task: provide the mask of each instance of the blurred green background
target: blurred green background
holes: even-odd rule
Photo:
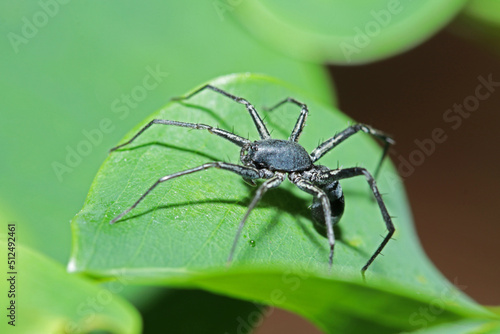
[[[1,101],[0,140],[0,217],[3,225],[16,221],[18,241],[65,266],[69,257],[71,242],[69,220],[80,210],[92,180],[108,151],[136,124],[175,96],[217,76],[237,72],[257,72],[277,77],[293,84],[325,103],[337,104],[357,120],[390,129],[398,140],[397,154],[408,155],[414,148],[413,139],[425,137],[438,125],[444,111],[473,92],[478,76],[491,74],[500,81],[498,54],[498,1],[422,1],[418,3],[382,1],[313,1],[307,6],[288,6],[281,1],[214,1],[147,3],[125,2],[80,2],[50,0],[34,1],[0,2],[0,81]],[[498,220],[487,210],[496,206],[498,159],[489,159],[493,143],[498,142],[498,131],[491,126],[498,120],[498,93],[480,108],[489,108],[464,126],[454,142],[462,151],[443,144],[444,155],[434,155],[411,177],[406,180],[417,220],[430,229],[418,229],[433,242],[422,241],[433,257],[434,251],[440,265],[455,264],[446,275],[465,277],[484,303],[499,303],[500,296],[486,284],[494,282],[491,267],[484,259],[499,251],[490,240],[498,231],[492,224]],[[455,18],[448,30],[424,45],[402,56],[389,58],[423,43]],[[438,192],[440,201],[430,195],[428,189],[450,189],[452,194]],[[382,60],[386,61],[359,67],[338,66]],[[152,307],[146,294],[141,303],[145,310]],[[455,251],[442,251],[445,240]],[[468,243],[477,239],[479,248],[469,248]],[[460,199],[441,200],[458,192]],[[467,166],[457,177],[456,166]],[[489,278],[472,283],[475,276]],[[472,208],[465,214],[456,208]],[[448,99],[435,100],[445,92]],[[486,286],[482,296],[477,286]],[[475,260],[464,260],[470,253]],[[338,88],[334,90],[333,77]]]

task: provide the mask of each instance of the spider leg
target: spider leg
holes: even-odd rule
[[[248,167],[222,162],[210,162],[212,163],[207,163],[200,166],[183,171],[167,175],[159,179],[130,207],[121,213],[112,220],[111,219],[110,224],[114,224],[116,222],[133,209],[157,186],[161,183],[175,178],[196,172],[215,167],[216,168],[230,171],[248,179],[257,179],[261,177],[258,170]]]
[[[300,189],[316,197],[321,203],[323,209],[324,219],[326,226],[327,237],[329,242],[330,247],[329,264],[331,268],[333,262],[333,258],[335,241],[335,237],[333,227],[331,206],[327,195],[324,190],[312,183],[299,177],[292,178],[291,181]]]
[[[110,148],[110,152],[114,151],[124,146],[129,144],[142,134],[145,131],[154,124],[171,125],[189,128],[196,129],[202,129],[207,130],[211,133],[219,136],[230,141],[235,144],[241,147],[245,145],[250,143],[250,141],[244,138],[232,133],[222,129],[216,128],[203,124],[190,123],[159,119],[155,119],[151,121],[129,140],[126,142],[111,149]]]
[[[301,112],[293,130],[289,138],[292,141],[297,142],[303,130],[308,114],[308,109],[307,105],[296,100],[294,98],[288,97],[278,103],[272,107],[268,108],[264,108],[264,110],[271,111],[288,102],[293,103],[300,107],[301,107]]]
[[[255,207],[259,201],[263,196],[267,190],[277,187],[281,184],[284,179],[285,175],[282,173],[277,172],[274,176],[267,180],[257,189],[256,193],[245,214],[239,224],[233,243],[227,262],[230,263],[232,260],[239,239],[243,228],[245,223],[249,216],[251,212]]]
[[[235,96],[221,89],[211,85],[206,85],[191,93],[185,96],[171,98],[177,101],[184,100],[188,99],[206,89],[212,90],[229,98],[238,103],[244,104],[250,115],[259,133],[261,139],[266,139],[271,138],[270,134],[261,118],[253,105],[243,98]]]
[[[364,175],[371,189],[380,209],[383,218],[388,232],[379,246],[361,270],[364,277],[364,273],[371,264],[375,259],[381,252],[391,238],[395,231],[394,225],[380,194],[374,178],[366,169],[357,167],[352,168],[339,169],[328,172],[328,176],[336,180],[344,179],[353,177],[358,176]]]
[[[390,136],[379,130],[375,129],[368,125],[359,123],[351,126],[327,140],[321,144],[315,149],[310,154],[313,162],[315,162],[339,144],[351,136],[360,131],[370,134],[380,139],[384,142],[384,147],[383,151],[382,156],[376,168],[375,177],[377,177],[381,167],[382,163],[388,152],[389,146],[395,144],[395,142]]]

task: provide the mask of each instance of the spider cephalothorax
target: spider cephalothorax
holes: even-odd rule
[[[294,142],[286,140],[270,139],[265,139],[253,142],[247,146],[243,147],[241,157],[241,161],[245,166],[254,167],[260,169],[264,168],[273,171],[283,171],[288,172],[303,171],[311,169],[313,165],[311,158],[305,149],[300,145]],[[246,154],[242,153],[246,151]]]
[[[360,167],[331,169],[322,165],[315,165],[316,161],[350,136],[360,131],[370,134],[382,140],[385,144],[383,154],[375,174],[377,174],[389,146],[395,142],[388,135],[365,124],[352,125],[322,143],[309,154],[298,142],[307,118],[308,110],[306,105],[292,98],[287,98],[267,110],[272,110],[288,102],[301,106],[301,113],[288,140],[273,139],[253,105],[246,100],[211,85],[206,85],[188,95],[174,100],[188,99],[206,89],[212,90],[244,105],[250,114],[260,136],[260,140],[251,141],[228,131],[207,125],[158,119],[152,120],[127,142],[111,149],[113,151],[130,143],[134,140],[153,124],[159,124],[206,130],[241,147],[240,158],[243,165],[220,162],[213,162],[162,177],[149,188],[131,207],[121,213],[109,223],[113,224],[134,208],[159,184],[174,178],[214,167],[232,172],[242,176],[244,180],[253,185],[255,179],[266,179],[257,190],[255,195],[239,225],[228,259],[231,261],[244,225],[250,213],[267,190],[278,186],[287,178],[300,189],[314,196],[313,203],[311,207],[313,219],[325,228],[330,247],[329,263],[331,267],[333,259],[335,239],[333,227],[340,219],[344,210],[344,197],[339,180],[356,176],[365,176],[380,209],[388,231],[382,242],[361,270],[363,273],[380,253],[392,236],[395,229],[376,185],[374,177],[365,169]]]

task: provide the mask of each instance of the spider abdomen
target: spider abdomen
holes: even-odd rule
[[[341,218],[343,214],[344,210],[344,197],[341,185],[338,181],[334,181],[323,185],[318,185],[327,195],[330,203],[331,209],[332,224],[337,224]],[[320,227],[326,231],[326,225],[323,208],[321,202],[318,198],[314,198],[313,203],[311,207],[312,215],[314,220]]]
[[[267,139],[263,140],[257,141],[242,149],[245,151],[242,155],[242,162],[248,165],[252,165],[257,168],[265,168],[273,171],[294,172],[308,170],[313,166],[311,158],[307,151],[299,144],[288,140]]]

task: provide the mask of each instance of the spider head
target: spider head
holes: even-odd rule
[[[248,143],[250,144],[245,144],[242,148],[240,152],[240,159],[242,163],[246,166],[252,167],[256,167],[253,158],[255,153],[258,149],[256,144],[255,146],[254,143]]]

